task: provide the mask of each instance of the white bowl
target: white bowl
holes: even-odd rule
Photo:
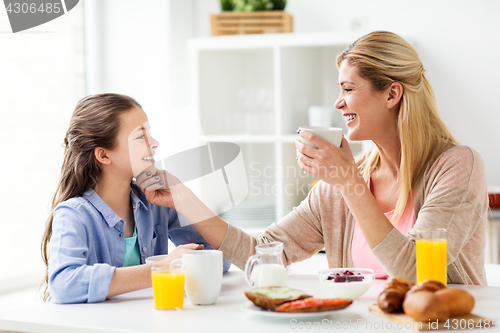
[[[332,269],[322,270],[319,273],[320,282],[324,289],[334,298],[345,298],[354,299],[364,294],[371,286],[375,277],[375,273],[373,269],[353,268],[336,268]],[[346,271],[352,272],[354,275],[345,275]]]
[[[146,258],[146,264],[150,263],[154,263],[160,261],[164,259],[169,255],[165,254],[164,255],[160,255],[152,256]]]

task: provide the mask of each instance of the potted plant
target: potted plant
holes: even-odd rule
[[[288,33],[292,32],[292,17],[287,13],[283,11],[286,6],[286,0],[220,0],[222,13],[211,15],[211,32],[212,36],[243,34],[278,33]]]
[[[224,11],[250,12],[258,11],[273,10],[278,10],[283,11],[286,5],[286,0],[220,0],[221,8]]]

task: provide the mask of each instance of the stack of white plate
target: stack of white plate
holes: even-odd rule
[[[240,227],[264,227],[268,226],[276,221],[276,208],[274,203],[258,203],[244,202],[229,210],[219,215],[222,219],[231,224]]]

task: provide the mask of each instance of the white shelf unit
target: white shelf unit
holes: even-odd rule
[[[339,93],[336,56],[355,40],[356,36],[348,35],[315,33],[317,34],[287,34],[232,36],[193,39],[189,41],[190,73],[194,106],[198,112],[204,136],[200,136],[200,141],[223,141],[237,143],[241,148],[246,168],[249,192],[245,202],[274,202],[276,207],[275,223],[284,216],[306,196],[313,178],[299,169],[295,157],[295,147],[296,131],[300,125],[308,125],[307,109],[311,105],[324,105],[333,107]],[[238,226],[245,227],[263,227],[262,223],[250,220]],[[360,142],[350,142],[354,154],[361,151],[364,144]],[[346,128],[340,111],[336,110],[338,126]],[[202,186],[201,197],[210,195],[210,189]]]

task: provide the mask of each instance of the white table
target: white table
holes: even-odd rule
[[[380,326],[389,322],[368,312],[368,307],[374,303],[385,282],[377,280],[366,294],[359,298],[349,307],[336,313],[322,318],[300,319],[293,321],[281,318],[270,318],[246,313],[240,307],[247,301],[244,292],[249,289],[244,280],[243,271],[233,270],[224,275],[221,294],[216,304],[211,306],[192,306],[186,297],[184,309],[175,311],[154,309],[153,293],[151,288],[125,294],[97,304],[76,304],[68,305],[40,304],[22,309],[0,313],[0,330],[11,330],[19,332],[74,333],[87,332],[125,332],[129,333],[154,332],[250,332],[254,333],[295,331],[318,322],[323,329],[336,330],[335,324],[344,326],[344,330],[360,332],[370,331],[370,322],[375,332],[410,332],[406,329],[397,329],[394,324],[393,330],[381,329]],[[453,286],[466,289],[476,298],[475,314],[492,319],[500,319],[500,287]],[[329,297],[319,283],[317,275],[301,275],[290,273],[290,286],[306,291],[316,297]],[[300,265],[290,271],[303,270]],[[487,331],[498,331],[498,324],[496,329]],[[354,323],[348,329],[349,323]]]

